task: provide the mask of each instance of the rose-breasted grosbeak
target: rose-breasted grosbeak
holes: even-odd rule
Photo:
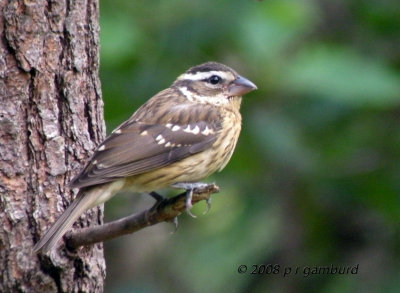
[[[71,182],[69,187],[81,189],[76,198],[44,236],[35,246],[33,250],[46,252],[50,250],[83,212],[106,201],[123,189],[139,192],[150,192],[164,187],[175,186],[191,189],[191,183],[196,182],[225,167],[231,157],[238,139],[241,128],[241,116],[239,112],[242,95],[258,88],[253,83],[237,74],[234,70],[220,63],[209,62],[191,68],[183,74],[169,87],[153,97],[142,106],[126,121],[116,129],[98,146],[93,155],[81,172]],[[187,210],[191,207],[190,190],[188,191]]]

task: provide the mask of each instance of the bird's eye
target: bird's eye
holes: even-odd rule
[[[211,84],[215,85],[219,83],[222,79],[220,76],[216,75],[212,75],[208,80]]]

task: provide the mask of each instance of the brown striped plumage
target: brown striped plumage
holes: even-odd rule
[[[141,107],[126,121],[110,134],[98,147],[84,168],[70,183],[71,188],[80,188],[80,193],[71,205],[36,245],[35,250],[49,251],[57,242],[82,212],[107,200],[121,190],[126,189],[142,192],[148,192],[183,182],[196,182],[225,167],[232,155],[241,130],[241,116],[239,111],[242,95],[257,88],[254,84],[239,75],[229,67],[215,62],[209,62],[191,68],[179,77],[170,88],[163,90],[148,101]]]

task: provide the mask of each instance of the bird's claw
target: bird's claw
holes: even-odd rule
[[[210,184],[199,182],[192,183],[188,182],[181,182],[173,185],[173,187],[177,188],[186,189],[186,210],[187,214],[194,218],[198,218],[190,211],[193,206],[192,202],[193,190],[197,188],[203,188],[209,185]],[[207,210],[204,212],[207,213],[210,209],[211,205],[210,202],[210,198],[208,198],[207,201]]]
[[[206,203],[207,207],[205,211],[204,210],[203,215],[207,214],[210,210],[211,208],[211,198],[210,196],[206,199]]]
[[[186,213],[192,217],[195,218],[197,218],[197,216],[195,216],[191,211],[192,206],[193,208],[192,199],[193,193],[193,189],[188,189],[186,192]]]
[[[174,225],[174,229],[171,233],[171,234],[175,233],[178,229],[178,223],[179,225],[178,218],[177,216],[173,218],[170,222]]]
[[[186,210],[187,214],[194,218],[196,218],[196,216],[190,211],[193,206],[192,202],[193,192],[194,189],[200,189],[209,186],[209,184],[200,182],[193,182],[195,183],[189,182],[180,182],[173,185],[172,184],[173,187],[186,190],[186,203],[185,201],[186,206]],[[207,209],[206,210],[203,214],[204,214],[208,213],[211,208],[211,197],[209,196],[206,201],[207,205]]]

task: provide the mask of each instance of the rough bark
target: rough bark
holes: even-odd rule
[[[81,248],[72,255],[61,249],[48,256],[32,254],[32,247],[71,201],[74,196],[66,185],[70,179],[78,170],[94,148],[104,137],[103,106],[98,75],[99,57],[98,0],[50,0],[46,1],[0,0],[0,282],[0,292],[102,292],[105,270],[102,245]],[[102,210],[98,208],[84,214],[75,225],[80,227],[102,222]]]

